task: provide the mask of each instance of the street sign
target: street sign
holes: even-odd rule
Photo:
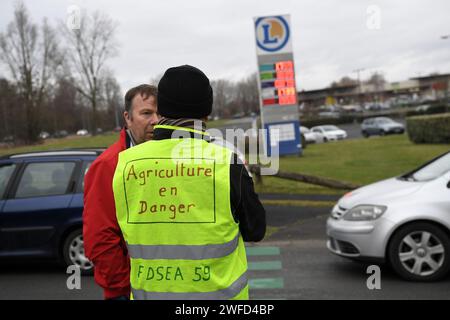
[[[268,129],[265,138],[265,154],[270,157],[272,148],[279,148],[279,155],[288,154],[301,154],[301,140],[299,130],[299,122],[298,103],[292,47],[292,34],[290,30],[290,15],[259,17],[254,19],[255,27],[256,48],[258,68],[258,80],[262,128]]]

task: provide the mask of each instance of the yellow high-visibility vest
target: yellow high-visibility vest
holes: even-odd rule
[[[131,263],[130,279],[133,299],[248,299],[247,262],[243,240],[230,208],[230,163],[232,154],[229,149],[210,143],[202,139],[185,138],[150,141],[126,150],[120,153],[113,181],[113,188],[118,222],[127,245]]]

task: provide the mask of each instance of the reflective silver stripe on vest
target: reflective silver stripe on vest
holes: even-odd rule
[[[237,248],[239,241],[239,232],[234,239],[224,244],[202,245],[135,245],[127,244],[129,254],[132,259],[146,259],[150,260],[159,259],[174,259],[197,260],[217,258],[226,256],[232,253]]]
[[[236,281],[227,288],[216,291],[206,292],[149,292],[142,290],[132,289],[133,298],[136,300],[227,300],[232,298],[239,294],[246,286],[248,281],[247,276],[247,272],[244,272]]]

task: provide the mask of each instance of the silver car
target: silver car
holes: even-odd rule
[[[450,151],[413,171],[402,176],[381,181],[355,190],[343,196],[333,208],[331,215],[327,221],[328,249],[339,256],[360,260],[370,260],[389,263],[400,276],[408,280],[431,281],[440,279],[446,275],[450,269]]]
[[[372,135],[376,135],[397,134],[403,134],[405,130],[404,125],[391,119],[387,117],[376,117],[374,118],[369,118],[364,120],[361,125],[361,132],[364,137],[368,137]]]

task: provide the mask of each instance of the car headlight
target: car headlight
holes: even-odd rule
[[[386,206],[376,205],[357,205],[359,206],[354,207],[347,212],[343,217],[343,220],[352,221],[366,221],[375,220],[379,218],[387,209],[387,207]]]

